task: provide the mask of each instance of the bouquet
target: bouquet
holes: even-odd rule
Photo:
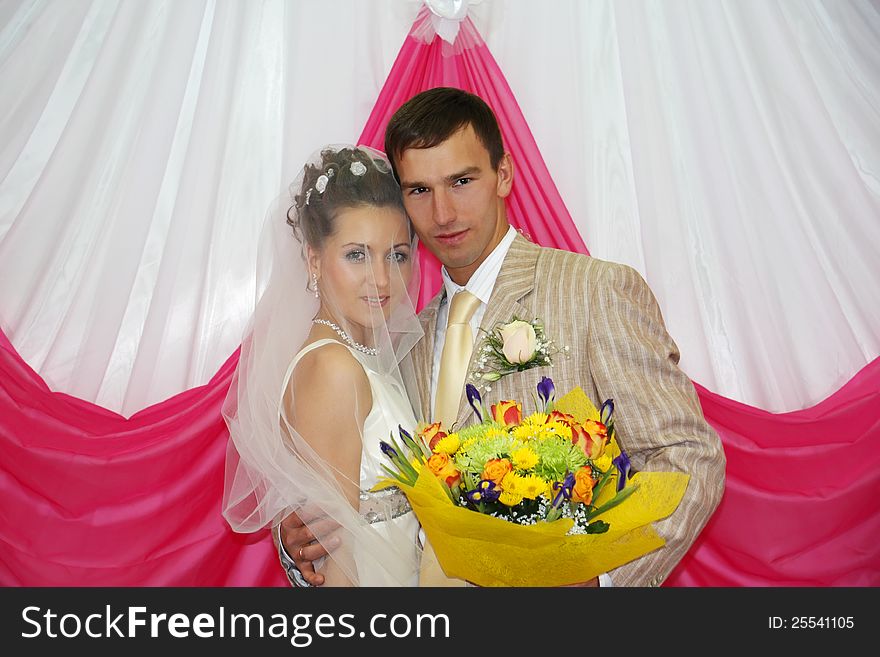
[[[613,419],[614,403],[608,399],[598,410],[578,387],[556,401],[553,382],[545,376],[538,385],[534,413],[525,417],[519,401],[502,401],[486,409],[475,386],[467,385],[467,396],[478,422],[451,433],[438,423],[419,426],[413,434],[399,428],[399,439],[380,444],[391,465],[383,466],[389,476],[376,487],[398,486],[405,492],[429,539],[446,574],[485,586],[555,586],[585,581],[664,545],[649,523],[669,515],[676,508],[686,488],[688,476],[680,473],[638,473],[631,477],[629,459],[616,442]]]

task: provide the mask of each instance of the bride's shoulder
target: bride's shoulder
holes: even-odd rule
[[[344,395],[346,387],[356,390],[369,388],[369,381],[361,363],[346,346],[334,340],[320,340],[304,346],[298,355],[298,361],[293,372],[295,386],[313,390],[335,390]]]

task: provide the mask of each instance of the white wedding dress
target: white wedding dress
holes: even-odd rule
[[[388,545],[380,563],[364,549],[354,548],[354,557],[358,572],[358,585],[363,586],[418,586],[418,571],[400,564],[418,563],[419,543],[419,523],[403,493],[394,487],[374,493],[368,492],[378,481],[386,476],[380,464],[390,464],[380,450],[380,441],[388,441],[389,435],[398,436],[398,425],[411,432],[416,428],[416,420],[406,393],[398,381],[371,368],[374,358],[333,339],[320,339],[306,346],[292,360],[285,375],[283,389],[285,389],[296,365],[304,355],[315,349],[328,344],[345,345],[362,366],[369,380],[372,396],[372,407],[365,420],[362,436],[363,441],[360,470],[360,514]],[[370,540],[374,553],[376,543]]]

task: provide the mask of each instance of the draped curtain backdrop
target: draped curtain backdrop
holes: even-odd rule
[[[0,552],[0,583],[31,585],[274,585],[283,581],[266,534],[235,536],[220,515],[226,432],[219,410],[235,364],[239,339],[255,300],[255,248],[265,211],[311,152],[325,143],[357,141],[381,147],[385,122],[397,106],[417,91],[442,84],[477,92],[495,108],[517,168],[510,219],[536,242],[630,264],[643,274],[654,291],[711,423],[721,435],[728,458],[728,486],[722,506],[669,585],[880,585],[878,498],[880,462],[880,7],[869,0],[609,1],[536,3],[518,0],[472,2],[453,45],[433,36],[450,28],[413,0],[307,2],[8,0],[0,4]],[[437,287],[436,267],[424,267],[426,296]]]

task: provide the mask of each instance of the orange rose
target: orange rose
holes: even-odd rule
[[[502,401],[491,406],[491,413],[496,422],[506,427],[517,425],[522,421],[522,411],[521,406],[518,402],[512,401]]]
[[[554,410],[549,415],[547,419],[547,423],[555,421],[560,422],[570,427],[574,426],[577,423],[575,417],[569,414]]]
[[[418,434],[428,446],[432,452],[437,442],[448,436],[447,432],[442,430],[440,422],[436,422],[423,428]]]
[[[604,452],[605,447],[608,441],[607,430],[606,426],[600,422],[588,420],[581,424],[575,424],[571,426],[572,430],[572,443],[581,448],[587,458],[591,459],[595,459],[601,456]]]
[[[501,459],[491,459],[486,462],[484,469],[481,475],[481,479],[490,480],[500,486],[503,478],[513,470],[511,462],[506,457]]]
[[[590,504],[593,497],[593,488],[596,482],[592,477],[591,469],[588,467],[583,467],[575,472],[575,482],[572,491],[572,500],[586,504]]]
[[[426,462],[430,471],[439,478],[443,480],[451,487],[458,483],[461,478],[460,473],[455,466],[448,455],[444,453],[439,453],[431,456]]]

